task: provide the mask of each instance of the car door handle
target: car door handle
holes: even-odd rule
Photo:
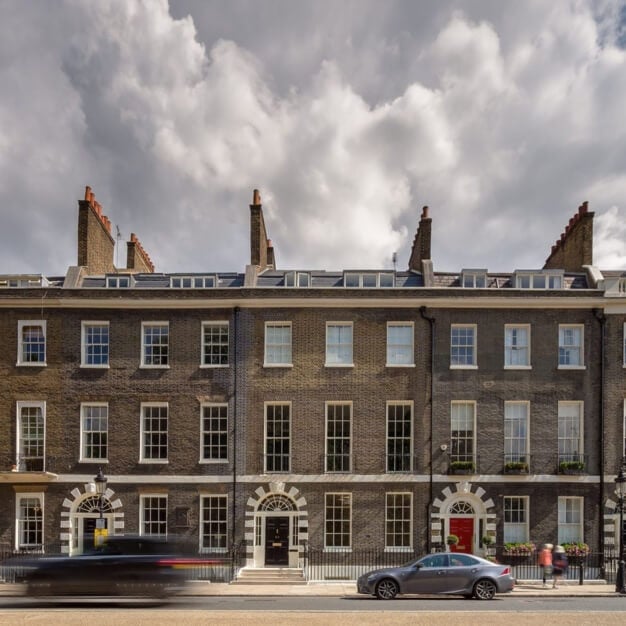
[[[440,576],[445,575],[446,572],[443,570],[441,570],[437,572],[437,576],[438,575]]]

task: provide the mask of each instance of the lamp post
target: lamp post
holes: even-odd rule
[[[103,539],[106,534],[105,522],[103,514],[104,512],[104,495],[106,491],[107,479],[103,473],[101,467],[100,467],[97,474],[94,478],[95,488],[99,498],[99,519],[96,520],[96,531],[94,537],[94,545],[97,546],[101,544]]]
[[[618,498],[619,522],[619,555],[618,568],[616,580],[616,592],[622,594],[626,594],[624,575],[625,577],[624,546],[623,520],[624,508],[624,499],[626,495],[626,478],[623,466],[621,466],[617,477],[615,478],[616,488],[615,492]]]

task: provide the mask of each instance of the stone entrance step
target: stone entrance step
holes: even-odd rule
[[[287,585],[306,584],[302,570],[296,568],[278,567],[268,567],[266,568],[245,568],[241,569],[237,577],[231,584],[266,585]]]

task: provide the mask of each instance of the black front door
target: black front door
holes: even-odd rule
[[[286,566],[289,562],[289,517],[266,517],[265,552],[265,565]]]

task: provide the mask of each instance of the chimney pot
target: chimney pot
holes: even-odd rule
[[[260,194],[258,189],[254,189],[253,192],[253,200],[252,204],[256,206],[261,205],[261,199]]]
[[[87,201],[89,201],[91,193],[91,188],[90,186],[86,186],[85,190],[85,194],[84,199]]]
[[[424,206],[422,210],[422,218],[428,218],[429,216],[429,208],[428,206]]]

